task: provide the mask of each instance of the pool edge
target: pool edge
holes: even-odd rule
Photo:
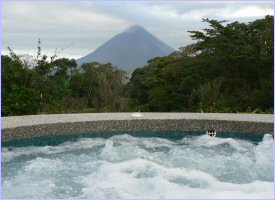
[[[274,115],[250,114],[204,113],[141,113],[144,115],[139,118],[132,117],[130,113],[92,113],[90,114],[76,114],[42,115],[21,116],[7,117],[2,117],[2,142],[27,138],[45,136],[51,136],[71,134],[77,134],[90,132],[107,131],[174,131],[205,131],[211,129],[218,131],[263,134],[267,133],[274,134]]]

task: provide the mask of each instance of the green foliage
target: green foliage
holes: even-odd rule
[[[194,43],[182,48],[168,56],[154,58],[148,61],[147,65],[134,71],[128,82],[125,72],[109,64],[102,64],[95,62],[85,64],[77,68],[75,60],[63,58],[58,59],[56,54],[48,58],[41,50],[41,41],[38,40],[37,55],[35,59],[35,63],[31,65],[29,61],[23,60],[10,49],[11,57],[2,55],[2,116],[47,113],[92,112],[110,112],[133,111],[162,112],[234,112],[257,113],[273,113],[274,91],[273,79],[274,69],[274,27],[273,16],[266,17],[246,24],[237,22],[225,24],[225,21],[205,19],[203,21],[209,24],[209,28],[199,31],[190,31]]]
[[[88,106],[95,108],[97,112],[121,111],[122,107],[122,95],[124,86],[126,79],[126,72],[118,69],[110,64],[102,64],[95,62],[91,63],[83,64],[81,68],[82,72],[78,69],[75,73],[71,78],[71,86],[73,95],[79,97],[88,97]]]
[[[46,113],[88,112],[87,107],[98,112],[119,111],[122,109],[122,95],[124,86],[126,79],[126,73],[109,64],[89,63],[77,69],[77,65],[74,59],[68,59],[64,58],[56,59],[57,55],[52,55],[49,60],[47,56],[42,54],[40,45],[42,41],[38,40],[38,50],[34,65],[27,65],[31,62],[25,62],[11,50],[12,57],[4,56],[1,57],[2,61],[2,116],[17,115],[22,115]]]
[[[17,115],[36,114],[38,110],[39,106],[39,99],[37,94],[36,91],[30,88],[26,88],[18,86],[14,86],[11,91],[7,92],[8,91],[2,91],[2,97],[6,97],[2,99],[2,116]]]
[[[243,23],[235,22],[229,24],[223,25],[225,21],[221,21],[205,19],[203,21],[209,24],[209,28],[199,31],[189,31],[192,39],[196,41],[194,44],[181,48],[176,52],[166,57],[153,59],[149,61],[147,66],[134,71],[131,79],[127,86],[127,95],[139,103],[131,105],[133,110],[142,109],[145,111],[159,111],[226,112],[245,112],[260,109],[260,112],[269,112],[273,107],[273,95],[274,88],[273,84],[274,48],[274,40],[273,36],[274,32],[273,16],[266,16],[266,17],[247,24]]]
[[[86,108],[81,111],[83,113],[94,113],[97,111],[93,108]]]
[[[2,56],[1,64],[2,76],[2,116],[32,114],[36,114],[39,107],[39,96],[36,90],[31,87],[31,81],[30,77],[32,72],[27,68],[26,69],[18,59],[14,60],[7,56]]]

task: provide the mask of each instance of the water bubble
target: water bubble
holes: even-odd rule
[[[273,147],[273,135],[264,135],[263,140],[258,144],[247,141],[229,138],[210,137],[206,135],[185,137],[180,140],[169,140],[162,138],[147,138],[135,137],[126,134],[117,135],[107,139],[99,138],[83,138],[73,142],[68,142],[55,146],[34,147],[34,146],[8,149],[2,147],[2,190],[4,198],[273,198],[274,191],[273,184],[274,180]]]

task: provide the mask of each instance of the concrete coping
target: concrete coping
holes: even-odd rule
[[[265,134],[266,133],[273,134],[274,122],[274,114],[250,114],[216,113],[142,113],[142,117],[134,117],[133,113],[111,113],[67,114],[34,115],[22,116],[2,117],[2,141],[7,141],[33,137],[72,134],[105,131],[177,131],[206,131],[210,129],[213,129],[217,131],[228,132],[251,133]]]

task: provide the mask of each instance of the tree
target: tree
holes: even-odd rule
[[[185,111],[228,112],[244,112],[257,109],[270,110],[273,106],[273,95],[274,88],[273,84],[274,48],[274,40],[273,36],[274,32],[273,16],[267,16],[263,19],[259,19],[247,24],[238,22],[228,23],[224,21],[205,19],[202,20],[210,25],[209,27],[201,31],[189,31],[195,43],[181,48],[169,56],[151,59],[145,67],[135,70],[127,86],[127,93],[129,97],[135,100],[132,109],[142,108],[147,111]]]

